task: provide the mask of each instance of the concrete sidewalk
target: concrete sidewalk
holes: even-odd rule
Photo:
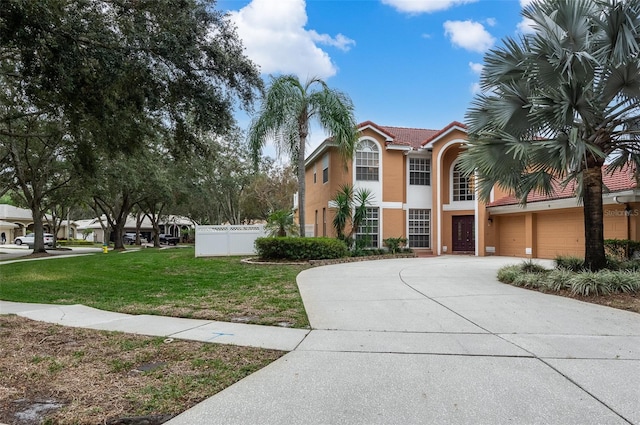
[[[190,340],[266,348],[287,351],[293,351],[306,336],[309,330],[202,320],[145,315],[130,315],[99,310],[82,305],[54,305],[17,303],[0,301],[0,314],[15,314],[35,320],[69,326],[101,330],[118,331],[153,336],[160,336]]]
[[[313,329],[294,351],[168,422],[172,425],[220,424],[640,424],[640,315],[513,287],[496,282],[495,273],[500,266],[521,261],[516,259],[448,256],[424,259],[388,260],[336,265],[305,270],[297,279]]]

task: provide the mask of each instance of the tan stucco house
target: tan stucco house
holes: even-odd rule
[[[6,240],[8,243],[13,241],[16,237],[25,235],[29,233],[33,232],[33,220],[31,210],[17,207],[6,204],[0,204],[0,233],[5,233]],[[76,227],[74,222],[69,222],[63,221],[58,231],[57,238],[66,238],[68,233],[75,238]],[[43,224],[46,232],[50,231],[46,218]]]
[[[368,218],[357,234],[367,233],[372,247],[382,247],[384,238],[407,237],[409,246],[415,250],[436,255],[455,253],[543,258],[552,258],[558,255],[583,255],[584,239],[582,211],[570,187],[558,190],[553,198],[531,195],[526,207],[520,206],[515,198],[496,189],[488,206],[476,200],[473,180],[463,177],[457,166],[459,154],[466,147],[467,131],[463,124],[454,121],[443,129],[435,130],[384,126],[368,121],[358,125],[360,133],[357,148],[351,163],[345,165],[331,139],[327,139],[310,154],[306,161],[306,235],[334,237],[332,199],[343,184],[368,188],[375,196],[368,210]],[[619,172],[604,179],[609,191],[605,197],[605,238],[640,239],[640,189],[630,173]]]

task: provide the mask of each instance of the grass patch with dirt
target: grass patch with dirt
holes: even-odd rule
[[[149,314],[305,328],[310,325],[296,284],[296,275],[309,265],[260,265],[244,264],[239,257],[195,258],[193,247],[162,250],[146,249],[122,253],[118,252],[1,265],[0,298],[7,301],[56,304],[82,304],[104,310],[134,314]]]
[[[161,423],[180,413],[281,357],[284,352],[254,348],[157,338],[60,326],[31,320],[12,315],[0,315],[0,410],[0,423],[21,425],[32,424],[112,424]]]

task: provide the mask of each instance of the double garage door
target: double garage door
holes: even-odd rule
[[[533,248],[537,258],[545,258],[552,259],[559,255],[584,256],[584,238],[583,217],[580,211],[573,210],[569,212],[555,213],[550,214],[540,213],[534,215],[535,219],[534,238],[536,247],[526,247],[526,235],[525,216],[500,216],[499,221],[498,239],[499,243],[498,255],[524,257],[526,248]]]

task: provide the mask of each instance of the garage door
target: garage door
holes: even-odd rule
[[[540,258],[552,259],[559,255],[584,257],[584,236],[583,213],[578,209],[562,213],[544,214],[537,214],[537,256]]]
[[[525,255],[525,217],[523,216],[510,217],[500,216],[498,225],[499,239],[498,255],[524,257]]]

